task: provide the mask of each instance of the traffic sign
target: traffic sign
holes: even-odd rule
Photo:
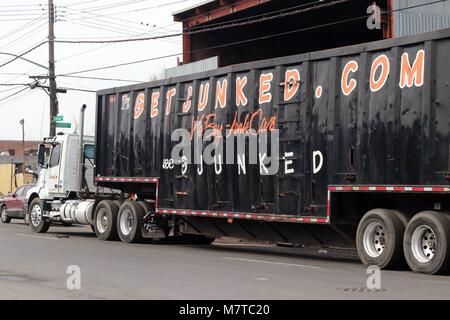
[[[71,123],[66,123],[58,122],[57,124],[56,122],[56,127],[59,128],[63,128],[70,129],[71,127]]]
[[[53,119],[54,122],[62,122],[64,120],[63,116],[54,116]]]

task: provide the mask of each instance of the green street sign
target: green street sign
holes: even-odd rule
[[[63,116],[54,116],[53,119],[54,122],[60,122],[64,120]]]
[[[70,129],[71,127],[71,123],[66,123],[58,122],[60,123],[56,123],[56,127],[59,128],[63,128]]]

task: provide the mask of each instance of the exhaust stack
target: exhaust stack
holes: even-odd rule
[[[85,104],[81,107],[80,114],[80,121],[79,138],[78,155],[77,164],[78,162],[77,171],[77,196],[81,199],[86,199],[87,197],[83,187],[83,178],[85,169],[84,164],[84,121],[85,111],[87,106]]]

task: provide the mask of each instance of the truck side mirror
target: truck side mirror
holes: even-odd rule
[[[40,144],[39,146],[38,153],[38,166],[42,168],[45,166],[45,155],[46,149],[44,144]]]

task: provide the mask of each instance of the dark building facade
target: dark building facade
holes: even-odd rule
[[[204,61],[210,65],[213,57],[217,59],[217,67],[302,53],[356,44],[431,31],[442,28],[450,27],[450,1],[443,1],[438,3],[434,0],[316,0],[208,0],[200,4],[174,13],[174,20],[182,23],[185,34],[183,38],[183,64]],[[204,65],[200,65],[196,71],[203,71]],[[377,24],[373,25],[375,16]]]

